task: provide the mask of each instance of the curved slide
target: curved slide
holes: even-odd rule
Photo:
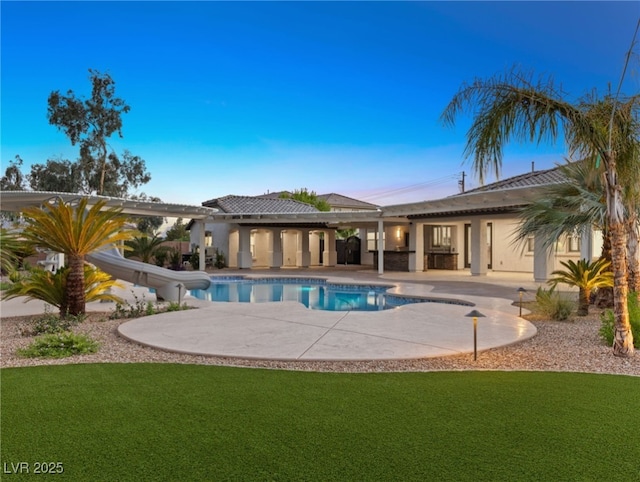
[[[87,260],[112,276],[119,279],[143,286],[155,289],[157,298],[164,301],[179,302],[184,296],[186,290],[199,289],[207,289],[211,283],[209,275],[203,271],[175,271],[134,260],[124,258],[118,249],[116,248],[107,251],[97,252],[87,256]]]

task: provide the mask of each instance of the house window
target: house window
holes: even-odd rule
[[[569,236],[568,239],[568,252],[573,253],[579,253],[581,250],[581,238],[578,236]]]
[[[432,248],[451,248],[451,226],[432,226]]]
[[[528,236],[526,241],[527,251],[528,253],[532,253],[534,252],[535,244],[535,240],[534,236]]]
[[[378,247],[377,246],[377,231],[371,230],[367,230],[367,250],[370,251],[377,251]],[[382,249],[384,249],[385,241],[385,234],[383,231],[383,244]]]

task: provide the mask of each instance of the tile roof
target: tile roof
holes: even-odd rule
[[[320,199],[324,200],[333,208],[342,208],[363,209],[376,210],[379,206],[366,202],[362,201],[339,194],[335,193],[330,193],[316,196]]]
[[[535,171],[519,175],[489,184],[473,189],[467,190],[464,194],[475,192],[484,192],[531,186],[531,187],[566,182],[566,178],[559,168],[555,168],[539,171]]]
[[[206,201],[201,204],[204,206],[217,208],[226,213],[239,214],[278,213],[304,213],[319,212],[316,208],[305,203],[290,199],[268,198],[249,196],[241,196],[230,195]]]

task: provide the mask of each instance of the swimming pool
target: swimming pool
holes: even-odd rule
[[[311,278],[255,278],[233,277],[212,277],[211,286],[206,290],[193,290],[189,293],[196,298],[209,301],[222,302],[260,303],[286,301],[296,301],[311,309],[331,311],[377,311],[389,309],[410,303],[423,302],[444,302],[452,304],[468,304],[460,300],[403,296],[386,293],[394,285],[345,284],[329,282],[325,279]]]

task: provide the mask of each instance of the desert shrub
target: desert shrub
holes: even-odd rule
[[[543,287],[539,287],[536,293],[536,307],[541,313],[555,321],[563,321],[569,318],[575,307],[575,301],[564,295],[556,291],[555,288],[545,289]]]
[[[63,358],[78,354],[87,354],[97,352],[99,345],[96,341],[83,334],[75,334],[68,331],[59,333],[47,334],[38,337],[26,348],[17,350],[17,354],[22,357],[31,358],[41,357],[44,358]]]
[[[628,300],[628,306],[631,329],[634,341],[634,347],[640,350],[640,303],[638,300],[638,295],[635,293],[629,293]],[[601,325],[599,331],[600,336],[607,343],[608,347],[613,345],[614,337],[615,316],[613,310],[607,309],[601,313]]]
[[[108,319],[136,318],[138,317],[152,315],[158,312],[157,307],[150,301],[146,301],[144,293],[141,298],[132,292],[134,299],[133,304],[125,300],[125,301],[116,303],[114,310],[110,315]]]
[[[185,303],[184,302],[181,306],[179,302],[170,302],[166,307],[166,311],[169,312],[185,310],[187,310],[191,308]]]
[[[75,326],[85,320],[85,315],[61,317],[59,315],[52,313],[45,307],[45,313],[31,319],[27,329],[23,330],[23,335],[28,336],[32,336],[46,334],[54,334],[69,331]]]

